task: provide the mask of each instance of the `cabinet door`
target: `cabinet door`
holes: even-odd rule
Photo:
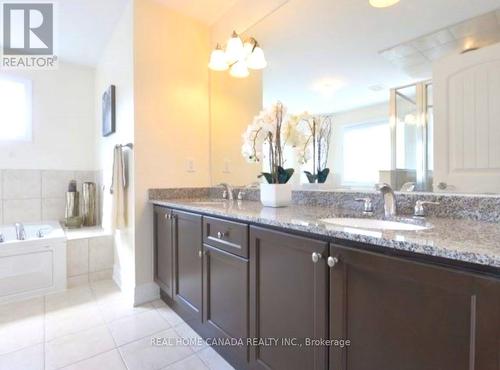
[[[221,250],[205,245],[204,262],[204,322],[207,328],[207,335],[212,338],[237,339],[243,339],[245,345],[227,346],[221,346],[216,349],[232,364],[238,368],[246,366],[247,360],[247,352],[246,339],[248,335],[248,286],[249,264],[248,260]]]
[[[173,242],[171,213],[171,209],[160,207],[155,207],[154,212],[154,240],[155,246],[154,250],[155,254],[155,280],[163,291],[170,297],[172,297],[173,291],[173,286],[172,282],[173,278]]]
[[[275,338],[279,339],[277,346],[259,345],[250,347],[250,360],[252,369],[293,370],[318,370],[327,368],[327,348],[320,346],[300,346],[307,338],[316,339],[326,339],[328,332],[327,322],[328,304],[327,299],[328,269],[325,261],[328,251],[328,243],[259,228],[252,226],[250,236],[250,336],[254,341]],[[312,253],[318,253],[323,257],[315,263],[312,259]]]
[[[340,260],[331,270],[330,317],[332,339],[348,339],[352,344],[346,348],[331,347],[330,368],[338,370],[425,370],[499,370],[500,309],[499,304],[500,289],[496,281],[449,269],[342,247],[333,245],[330,254]]]
[[[192,318],[197,321],[201,321],[202,298],[202,219],[200,215],[177,211],[173,211],[173,217],[175,230],[174,237],[174,299],[185,311],[184,319],[188,321]]]

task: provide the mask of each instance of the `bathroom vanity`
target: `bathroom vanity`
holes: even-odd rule
[[[296,206],[275,210],[262,208],[258,202],[236,202],[232,203],[184,200],[154,201],[155,279],[160,286],[162,298],[204,338],[218,338],[225,343],[212,343],[214,348],[237,369],[297,370],[346,369],[422,370],[426,369],[459,370],[500,370],[500,249],[497,245],[499,226],[493,223],[445,219],[432,219],[432,228],[426,231],[376,231],[330,226],[317,220],[338,211],[315,206]]]

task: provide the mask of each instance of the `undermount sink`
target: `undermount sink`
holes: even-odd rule
[[[330,218],[328,219],[321,219],[320,221],[328,224],[345,227],[350,227],[368,229],[386,230],[401,231],[414,231],[425,230],[430,228],[430,226],[425,226],[414,224],[396,221],[380,220],[376,219],[354,218]]]

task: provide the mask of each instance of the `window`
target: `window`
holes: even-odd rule
[[[355,186],[366,187],[371,186],[379,181],[379,171],[390,169],[391,158],[390,129],[389,123],[384,121],[378,121],[376,122],[348,125],[342,128],[343,164],[342,184],[346,186]]]
[[[0,76],[0,141],[30,141],[32,133],[31,112],[31,81],[16,78]]]

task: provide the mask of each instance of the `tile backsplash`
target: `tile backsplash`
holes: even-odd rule
[[[15,222],[31,222],[55,220],[64,220],[65,196],[70,180],[76,180],[78,185],[78,191],[81,191],[83,182],[93,182],[97,183],[99,179],[99,171],[92,171],[38,170],[0,170],[0,224],[11,224]]]

